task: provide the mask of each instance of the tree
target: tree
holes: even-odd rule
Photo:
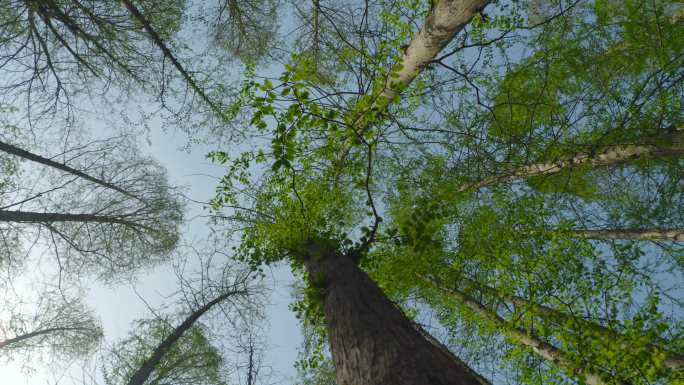
[[[218,385],[226,383],[227,379],[223,369],[224,361],[221,351],[212,344],[208,336],[211,332],[209,324],[200,322],[201,318],[207,319],[210,313],[220,313],[232,327],[241,328],[241,323],[252,333],[257,326],[260,313],[259,306],[263,289],[257,276],[233,263],[229,262],[217,267],[212,259],[221,251],[205,252],[190,248],[189,254],[183,257],[177,271],[183,297],[180,304],[188,309],[172,316],[163,316],[156,314],[156,318],[136,321],[136,328],[129,337],[120,342],[105,355],[102,369],[106,384],[121,384],[136,385],[166,383],[211,384]],[[191,254],[201,259],[200,271],[190,273],[184,270]],[[256,367],[250,367],[248,376],[254,375]],[[251,344],[249,352],[253,355],[257,347]]]
[[[374,208],[376,223],[365,239],[355,247],[345,246],[342,231],[333,224],[351,219],[342,212],[351,197],[348,187],[331,184],[329,175],[339,172],[357,137],[363,138],[373,122],[414,79],[419,72],[487,3],[442,1],[428,14],[423,27],[414,37],[390,76],[378,82],[374,94],[363,95],[358,104],[346,117],[351,135],[341,139],[333,149],[332,166],[329,171],[315,172],[309,160],[295,158],[294,123],[299,119],[298,127],[304,130],[305,119],[311,119],[306,128],[325,130],[314,117],[321,114],[332,120],[335,115],[315,111],[316,106],[307,103],[308,93],[288,84],[291,74],[283,74],[284,86],[302,105],[293,104],[289,114],[278,115],[266,100],[272,102],[276,97],[269,82],[262,88],[267,94],[266,98],[256,97],[253,106],[258,108],[253,120],[257,127],[266,128],[260,123],[263,115],[272,114],[279,123],[274,136],[273,173],[266,182],[254,187],[258,194],[253,207],[244,209],[245,216],[237,219],[254,222],[243,237],[240,249],[243,257],[254,266],[287,258],[305,272],[319,300],[313,300],[312,306],[318,306],[323,315],[334,361],[338,383],[406,383],[481,384],[487,382],[450,353],[429,341],[383,293],[381,289],[358,267],[359,259],[373,239],[379,220]],[[246,154],[233,165],[214,203],[217,208],[234,204],[232,178],[245,185],[249,180],[242,176],[253,157]],[[226,153],[213,153],[211,157],[220,162],[227,162]],[[292,107],[311,108],[311,116]]]
[[[658,266],[669,266],[669,260],[644,261],[648,245],[616,241],[600,246],[578,236],[583,230],[678,229],[682,218],[665,209],[680,201],[681,153],[678,149],[682,91],[680,26],[667,20],[664,2],[650,5],[648,18],[635,2],[620,10],[614,3],[557,2],[551,7],[534,10],[536,21],[520,20],[528,3],[517,3],[497,13],[474,11],[468,33],[433,42],[429,50],[418,49],[424,29],[404,47],[416,15],[430,14],[426,26],[448,2],[440,1],[432,10],[397,4],[401,17],[390,14],[388,4],[361,7],[356,39],[345,39],[345,28],[336,35],[349,51],[339,54],[337,77],[324,80],[296,54],[280,78],[245,82],[244,93],[251,96],[252,126],[256,134],[270,136],[271,147],[236,157],[220,151],[210,155],[217,163],[228,163],[228,174],[218,188],[214,207],[231,209],[227,217],[243,232],[239,256],[255,266],[289,259],[310,284],[309,298],[297,309],[325,323],[339,383],[372,381],[363,377],[370,354],[348,357],[342,347],[358,344],[360,352],[394,323],[388,319],[377,330],[371,313],[394,314],[379,304],[386,295],[375,287],[376,281],[393,299],[418,298],[441,315],[446,328],[466,321],[484,335],[507,336],[508,359],[521,372],[517,380],[534,383],[550,376],[561,381],[583,380],[640,383],[677,379],[679,374],[660,367],[664,357],[644,358],[651,346],[638,338],[667,341],[664,348],[679,355],[676,317],[667,317],[659,304],[664,297],[675,307],[678,299],[661,282]],[[455,271],[514,294],[523,291],[539,295],[531,299],[546,306],[558,300],[576,312],[585,311],[602,326],[621,318],[637,352],[619,361],[619,346],[604,346],[576,325],[548,325],[538,314],[488,308],[489,303],[456,301],[425,287],[414,274],[433,272],[443,280]],[[271,165],[255,184],[250,178],[252,163]],[[546,357],[541,361],[532,353],[544,344]],[[320,4],[310,12],[314,20],[324,12]],[[393,62],[395,50],[401,49],[403,61]],[[411,336],[408,325],[395,333]],[[357,264],[369,272],[375,281],[369,281]],[[486,305],[478,319],[472,311]],[[639,61],[627,59],[638,51]],[[354,312],[355,305],[369,310]]]
[[[100,82],[104,91],[110,82],[121,85],[146,82],[154,73],[149,66],[155,56],[146,46],[146,38],[136,23],[116,1],[67,1],[59,0],[39,2],[28,0],[13,0],[4,4],[0,10],[1,25],[3,69],[13,72],[14,76],[5,78],[2,87],[6,94],[25,95],[27,99],[27,109],[39,117],[46,112],[55,113],[62,107],[71,108],[72,95],[84,89],[95,92],[98,88],[94,83]],[[151,20],[167,39],[177,31],[185,5],[184,1],[167,1],[148,0],[140,2],[140,7],[151,15]]]
[[[610,338],[618,341],[622,340],[627,342],[621,343],[620,348],[627,351],[634,350],[629,345],[629,339],[612,330],[601,325],[552,308],[544,305],[539,305],[519,296],[512,295],[499,298],[513,304],[517,307],[531,309],[548,319],[560,323],[571,324],[576,323],[582,327],[601,334],[603,338]],[[456,289],[450,289],[434,279],[429,277],[421,277],[445,292],[452,294],[477,312],[497,323],[501,323],[505,325],[506,321],[502,318],[488,310],[485,306],[466,294]],[[539,349],[539,346],[547,346],[547,351],[541,351],[539,355],[546,355],[550,361],[558,361],[560,365],[566,360],[561,357],[563,353],[542,341],[537,340],[521,330],[514,330],[512,338],[519,339],[522,344],[534,344],[534,349]],[[684,366],[684,356],[674,353],[665,351],[666,356],[663,361],[663,367],[674,371],[681,370]],[[459,277],[459,281],[464,281],[471,285],[476,285],[481,291],[494,296],[498,296],[496,289],[483,285],[479,285],[466,277]],[[650,344],[654,354],[659,354],[664,351],[660,346]],[[600,381],[599,376],[593,376],[592,381]],[[623,326],[618,324],[618,328]]]
[[[538,177],[559,173],[571,168],[580,168],[587,164],[593,168],[618,165],[627,162],[647,158],[681,157],[684,153],[684,131],[676,130],[672,132],[668,132],[657,138],[647,138],[646,142],[661,142],[662,146],[647,143],[642,145],[637,144],[610,146],[599,151],[595,149],[587,153],[580,153],[558,159],[552,162],[531,164],[518,167],[506,173],[487,177],[479,181],[467,183],[457,187],[456,192],[463,192],[478,189],[492,184],[509,182],[518,179]]]
[[[182,219],[182,202],[166,180],[165,170],[150,159],[141,156],[132,142],[124,136],[80,145],[75,143],[63,153],[50,157],[44,157],[3,141],[2,150],[16,158],[38,164],[37,168],[26,163],[28,173],[41,176],[34,180],[27,178],[3,191],[5,201],[0,211],[3,238],[9,240],[19,237],[30,243],[42,238],[48,248],[52,249],[61,273],[76,275],[91,271],[107,279],[166,259],[178,241],[178,227]]]
[[[456,336],[464,323],[481,335],[481,344],[506,340],[507,361],[520,370],[517,381],[533,383],[551,378],[568,383],[588,372],[603,373],[605,383],[678,382],[682,376],[675,363],[681,354],[681,300],[670,278],[681,275],[681,248],[674,241],[682,218],[670,210],[680,202],[681,159],[675,150],[674,157],[618,159],[619,150],[652,140],[668,148],[677,148],[682,109],[681,44],[652,45],[658,38],[653,27],[662,20],[663,32],[671,37],[682,35],[681,27],[668,21],[665,3],[653,4],[647,13],[631,4],[619,10],[615,2],[577,3],[569,7],[553,21],[515,42],[531,49],[515,65],[505,64],[498,70],[483,68],[455,58],[441,66],[462,79],[467,86],[453,92],[473,92],[473,98],[459,96],[451,106],[434,106],[435,111],[448,111],[452,117],[419,127],[408,122],[403,129],[416,131],[407,150],[395,150],[391,196],[385,226],[390,226],[384,251],[378,246],[368,262],[374,277],[392,296],[423,300],[437,313],[444,326]],[[571,367],[558,371],[559,360],[539,359],[537,343],[541,341],[565,352]],[[416,278],[417,273],[431,276],[448,283],[449,295]],[[560,309],[573,316],[562,321],[541,309]],[[639,50],[640,59],[633,63],[624,56]],[[524,298],[538,307],[508,301],[512,298]],[[453,99],[439,98],[445,104]]]
[[[236,57],[246,62],[257,62],[269,53],[277,41],[278,17],[278,1],[270,0],[252,0],[248,1],[222,0],[218,2],[218,11],[212,25],[213,40],[216,45],[227,50]]]
[[[132,198],[131,193],[111,183],[85,173],[62,163],[56,162],[52,160],[30,152],[5,142],[0,142],[0,150],[8,154],[16,156],[20,158],[38,163],[47,166],[55,168],[63,172],[71,174],[78,177],[128,196]]]
[[[29,312],[24,311],[27,304],[22,304],[22,300],[11,301],[10,293],[6,293],[5,300],[2,305],[3,309],[3,318],[0,322],[0,355],[9,360],[34,354],[53,357],[58,356],[66,360],[85,356],[93,352],[98,346],[102,337],[102,331],[100,325],[94,318],[91,311],[83,304],[79,298],[65,298],[63,293],[55,291],[43,291],[37,297],[37,301]]]
[[[211,203],[217,225],[226,225],[227,238],[236,242],[232,257],[257,270],[285,260],[306,284],[305,296],[293,306],[329,345],[337,383],[483,384],[500,379],[489,367],[502,366],[516,383],[650,384],[681,381],[682,323],[680,232],[684,219],[676,208],[684,205],[681,131],[684,108],[684,35],[680,6],[667,1],[527,1],[493,2],[476,0],[404,1],[318,0],[294,4],[295,33],[269,43],[262,37],[275,35],[285,1],[218,2],[218,12],[188,18],[201,33],[248,64],[237,88],[225,81],[227,70],[198,75],[182,64],[183,48],[139,2],[125,1],[114,8],[136,31],[175,71],[212,112],[175,115],[171,120],[201,122],[218,117],[219,133],[240,134],[240,151],[214,151],[208,157],[228,168]],[[63,160],[48,167],[63,176],[111,194],[71,202],[42,196],[60,183],[36,191],[13,186],[11,206],[0,209],[6,219],[41,222],[42,228],[88,245],[89,234],[74,238],[80,225],[96,231],[138,226],[139,202],[118,196],[113,179]],[[178,366],[164,363],[193,328],[178,319],[153,341],[145,341],[140,349],[120,352],[128,364],[111,368],[111,381],[119,381],[142,367],[141,381]],[[450,338],[438,341],[411,319],[431,314]],[[221,294],[203,288],[192,292],[190,316]],[[247,383],[255,381],[253,341],[248,338]],[[260,59],[284,60],[282,71],[276,78]],[[44,5],[48,22],[59,12],[68,15],[61,3]],[[189,381],[218,381],[213,358],[212,369]],[[215,51],[205,58],[215,70],[226,66]],[[106,68],[142,83],[113,60]],[[188,350],[210,351],[209,344],[189,344]],[[147,250],[140,242],[119,244]],[[162,108],[170,106],[160,91]]]
[[[573,231],[573,235],[581,238],[601,240],[609,240],[613,239],[618,240],[668,240],[680,242],[684,241],[683,235],[683,231],[679,229],[641,229],[613,230],[607,229],[605,230],[579,230]]]
[[[105,384],[148,384],[165,383],[169,381],[187,383],[220,385],[226,383],[220,371],[222,363],[222,358],[220,353],[209,341],[201,325],[190,326],[180,331],[180,327],[175,330],[168,320],[140,320],[136,322],[136,327],[130,337],[122,341],[112,349],[109,361],[103,369]]]

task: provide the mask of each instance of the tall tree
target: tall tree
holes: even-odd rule
[[[9,360],[21,358],[27,360],[26,356],[36,355],[59,357],[66,359],[84,357],[93,352],[99,344],[102,337],[102,330],[99,324],[94,318],[91,311],[77,298],[65,298],[63,293],[55,291],[44,291],[39,293],[36,304],[26,303],[21,303],[27,299],[12,300],[10,293],[6,293],[2,304],[3,316],[0,322],[0,356]],[[27,306],[32,309],[27,313]]]
[[[581,168],[588,165],[593,168],[618,165],[631,161],[652,158],[683,157],[684,153],[684,130],[680,129],[664,133],[661,137],[653,138],[647,138],[646,142],[653,142],[662,144],[648,144],[614,145],[603,149],[562,157],[551,162],[537,163],[521,166],[502,174],[489,176],[478,181],[464,184],[456,188],[456,192],[464,192],[470,190],[475,190],[498,183],[503,183],[513,181],[517,179],[531,178],[556,174],[574,168]]]
[[[681,217],[665,210],[666,202],[681,202],[675,186],[681,186],[680,152],[667,131],[681,125],[682,69],[681,27],[665,19],[665,3],[649,4],[648,23],[636,2],[621,10],[609,2],[558,2],[537,12],[535,23],[519,19],[528,4],[517,4],[498,14],[479,14],[483,7],[475,7],[467,19],[474,18],[469,34],[446,42],[437,38],[428,49],[420,45],[430,28],[423,29],[406,45],[406,38],[418,15],[429,14],[425,26],[438,19],[441,7],[474,5],[440,1],[430,10],[398,5],[402,18],[361,6],[359,14],[376,15],[380,22],[367,28],[378,33],[365,41],[363,23],[355,39],[346,40],[345,29],[337,34],[347,51],[334,81],[326,81],[291,64],[279,78],[246,82],[244,92],[250,96],[254,131],[273,140],[270,148],[236,157],[220,152],[211,155],[217,162],[229,163],[229,173],[217,190],[214,206],[231,208],[230,218],[243,230],[241,256],[256,266],[289,258],[310,283],[310,307],[301,307],[305,314],[323,314],[339,382],[366,382],[361,354],[385,343],[374,342],[385,330],[373,328],[380,312],[402,318],[380,304],[385,296],[357,265],[365,267],[386,291],[403,299],[415,293],[444,315],[444,324],[467,313],[456,312],[454,302],[421,288],[414,271],[453,268],[469,270],[512,290],[529,290],[570,302],[577,312],[584,306],[598,317],[628,320],[630,334],[666,339],[677,355],[677,321],[659,309],[659,301],[673,292],[664,288],[657,269],[642,266],[643,245],[612,242],[606,251],[594,243],[568,236],[568,228],[679,228]],[[509,348],[515,365],[533,382],[551,373],[555,378],[580,381],[590,372],[594,381],[635,382],[677,379],[679,374],[660,369],[662,356],[644,360],[639,353],[617,361],[615,347],[607,348],[569,325],[536,331],[536,317],[517,327],[550,340],[565,339],[562,370],[547,362],[532,368],[530,344],[522,344],[524,333]],[[496,185],[498,175],[509,175],[516,167],[571,159],[581,153],[582,167],[563,167],[547,175],[525,175],[524,184]],[[620,150],[656,137],[666,138],[638,149],[666,148],[660,156],[647,156],[627,162]],[[454,186],[493,177],[486,191],[453,193]],[[262,183],[250,183],[251,162],[271,164]],[[631,198],[656,209],[651,217],[623,203]],[[652,176],[658,189],[629,187],[629,180],[649,181]],[[392,49],[402,49],[403,61],[392,62]],[[348,340],[360,349],[359,355],[347,354]],[[662,200],[662,206],[646,199],[649,194]],[[642,54],[635,63],[627,58],[636,51]],[[355,313],[352,309],[370,304],[368,311]],[[623,226],[637,217],[642,226]],[[408,326],[396,332],[410,337]],[[384,357],[385,351],[373,351],[375,357]],[[530,55],[519,54],[521,48],[529,48]],[[500,324],[494,335],[505,334]],[[678,42],[660,41],[665,35]]]
[[[474,369],[499,364],[513,372],[516,382],[644,384],[681,381],[683,374],[671,360],[684,352],[681,323],[681,244],[677,242],[684,219],[676,208],[684,204],[680,129],[684,110],[684,35],[680,5],[667,1],[528,1],[494,2],[472,0],[408,1],[320,0],[295,4],[292,21],[297,32],[274,43],[258,38],[275,34],[274,20],[285,14],[270,1],[218,2],[220,12],[191,19],[202,33],[244,60],[258,63],[261,57],[286,57],[282,74],[274,79],[272,68],[247,65],[239,91],[191,72],[177,56],[183,45],[169,37],[140,2],[116,3],[116,13],[135,26],[136,48],[151,42],[182,78],[220,120],[220,133],[238,131],[250,139],[251,150],[237,156],[233,151],[210,153],[212,160],[228,166],[211,206],[238,242],[235,255],[256,270],[286,259],[307,285],[305,298],[294,307],[327,335],[338,383],[487,383]],[[88,245],[89,229],[108,218],[127,221],[141,211],[128,198],[113,201],[75,194],[72,202],[46,198],[39,192],[15,199],[1,209],[7,218],[90,218],[92,222],[52,221],[50,227],[86,228],[81,239]],[[26,2],[26,15],[41,11],[46,28],[57,21],[74,14],[65,1],[42,5]],[[442,345],[409,320],[414,313],[432,314],[453,338]],[[115,74],[138,79],[104,52],[104,61]],[[449,292],[419,278],[425,275],[449,284]],[[72,168],[101,181],[114,180],[71,164]],[[455,356],[445,345],[460,351],[471,349],[488,354]],[[67,47],[66,56],[88,69]],[[95,181],[67,173],[84,184]],[[230,106],[213,101],[233,98]]]
[[[36,118],[45,112],[57,113],[61,107],[70,109],[74,94],[85,89],[91,92],[103,92],[112,82],[120,86],[134,82],[143,83],[155,75],[149,66],[156,57],[145,44],[146,38],[136,21],[128,16],[125,9],[116,1],[67,1],[59,0],[38,2],[29,0],[13,0],[3,4],[0,9],[0,32],[4,41],[0,55],[2,59],[2,69],[12,72],[15,76],[4,78],[1,86],[7,96],[23,95],[29,98],[26,105]],[[150,14],[150,18],[167,39],[180,28],[179,22],[184,11],[185,2],[175,0],[167,1],[148,0],[140,2],[140,7]]]
[[[519,296],[513,295],[500,296],[495,289],[484,285],[480,285],[466,277],[460,276],[458,280],[474,286],[480,291],[514,304],[516,307],[529,309],[542,315],[548,319],[561,324],[571,324],[575,323],[582,327],[598,333],[597,338],[612,339],[625,342],[620,342],[620,348],[626,351],[634,350],[629,344],[629,339],[612,330],[592,321],[569,314],[563,312],[545,305],[537,304]],[[431,277],[421,277],[444,292],[452,294],[476,312],[496,323],[507,324],[504,319],[488,309],[481,303],[462,291],[448,287]],[[568,362],[562,357],[563,353],[547,343],[530,336],[522,330],[514,330],[512,338],[518,339],[525,344],[535,344],[541,346],[549,346],[545,352],[539,353],[551,361],[556,361],[553,357],[558,356],[559,365]],[[684,366],[684,356],[679,354],[665,351],[656,345],[650,344],[655,354],[665,353],[666,357],[663,361],[663,366],[674,371],[682,370]],[[600,381],[599,375],[593,375],[591,381]]]
[[[20,158],[38,163],[50,167],[57,169],[63,172],[73,174],[73,175],[104,187],[118,192],[128,196],[132,197],[131,193],[111,183],[71,167],[65,164],[57,162],[13,145],[9,143],[0,142],[0,150],[8,154],[16,156]]]
[[[106,384],[119,384],[136,385],[180,382],[191,384],[219,385],[227,382],[222,353],[212,343],[207,335],[211,329],[199,320],[207,320],[209,313],[220,314],[225,318],[234,317],[225,321],[232,326],[243,324],[253,334],[258,324],[262,288],[257,276],[236,264],[228,262],[221,266],[212,263],[213,251],[205,252],[190,248],[190,253],[181,258],[180,268],[177,272],[183,296],[180,303],[188,310],[168,317],[157,315],[155,319],[136,321],[137,326],[130,336],[111,349],[104,357],[103,374]],[[189,272],[185,270],[185,264],[195,257],[200,259],[200,271]],[[256,370],[253,366],[247,373],[253,375]],[[252,345],[250,351],[254,354],[256,347]]]
[[[77,275],[84,272],[94,272],[102,278],[109,278],[166,259],[178,240],[178,227],[182,219],[182,201],[173,188],[168,185],[164,169],[150,159],[143,157],[129,138],[121,137],[97,141],[81,145],[74,143],[65,151],[50,157],[41,156],[4,141],[3,146],[9,156],[25,161],[21,172],[31,177],[18,179],[11,187],[3,191],[3,200],[1,209],[2,235],[9,240],[18,237],[27,242],[42,240],[47,248],[52,250],[61,273]]]
[[[362,140],[370,127],[378,122],[402,89],[407,88],[420,72],[488,2],[484,1],[442,1],[427,13],[423,26],[413,38],[389,76],[379,78],[372,94],[362,95],[358,104],[343,118],[348,124],[348,136],[326,138],[323,143],[333,144],[326,155],[330,161],[327,171],[316,172],[312,161],[294,157],[298,145],[294,143],[295,123],[303,130],[326,130],[328,124],[315,118],[321,115],[333,121],[335,113],[327,114],[308,102],[308,91],[286,84],[282,95],[292,94],[301,103],[292,105],[287,114],[279,115],[265,101],[273,101],[276,97],[268,83],[261,88],[268,94],[266,98],[255,98],[253,106],[258,108],[253,120],[257,127],[266,128],[260,122],[264,114],[274,115],[279,124],[274,134],[273,173],[264,183],[256,186],[258,193],[254,207],[240,210],[252,224],[242,238],[242,256],[256,266],[287,258],[304,272],[313,288],[312,304],[322,312],[336,369],[337,383],[398,384],[481,384],[487,382],[456,357],[428,340],[385,295],[382,291],[358,266],[359,260],[372,242],[379,220],[374,208],[376,222],[373,229],[353,248],[344,239],[344,229],[335,225],[338,221],[344,226],[358,214],[345,208],[353,199],[348,186],[337,185],[329,179],[334,175],[340,175],[340,162],[345,160],[358,138]],[[234,163],[214,203],[217,208],[234,204],[232,183],[249,183],[249,179],[243,176],[252,159],[259,160],[248,153]],[[212,153],[213,160],[227,162],[226,153]],[[281,77],[287,83],[293,75],[287,73]],[[311,115],[300,110],[295,108],[311,108]],[[371,176],[369,170],[366,176],[366,189]]]
[[[152,384],[172,382],[202,385],[221,385],[225,383],[225,379],[221,372],[222,358],[221,354],[211,343],[200,324],[175,328],[171,324],[171,320],[139,320],[129,338],[125,339],[112,349],[103,370],[105,384]]]

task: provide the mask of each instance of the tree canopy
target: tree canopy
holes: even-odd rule
[[[14,74],[3,87],[21,95],[40,95],[34,104],[51,116],[68,95],[106,95],[111,85],[123,96],[139,85],[159,110],[142,113],[143,125],[162,124],[190,134],[188,148],[208,138],[212,149],[205,157],[224,172],[209,203],[211,228],[222,241],[222,255],[261,276],[272,266],[289,265],[300,285],[292,309],[300,317],[306,339],[298,364],[301,384],[379,384],[677,384],[684,381],[683,274],[684,251],[684,5],[673,1],[553,0],[327,1],[151,1],[93,2],[75,1],[20,1],[1,9],[4,62],[0,71]],[[0,261],[13,262],[28,238],[48,240],[62,270],[107,280],[174,259],[185,204],[166,179],[164,166],[141,154],[128,138],[75,144],[57,156],[30,147],[14,124],[0,139],[2,252]],[[151,383],[171,382],[221,384],[221,354],[198,323],[158,354]],[[104,371],[107,385],[125,382],[181,320],[157,319],[137,322],[137,332],[113,350]],[[53,173],[34,185],[18,177],[26,160]],[[203,287],[194,292],[207,303],[223,294]],[[251,349],[246,382],[256,383]],[[8,99],[13,109],[27,108]]]

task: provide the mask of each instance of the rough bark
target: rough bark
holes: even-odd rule
[[[684,131],[675,131],[660,139],[668,144],[619,145],[606,147],[598,153],[587,152],[575,154],[552,162],[544,162],[521,166],[504,173],[487,177],[480,180],[460,185],[456,189],[457,193],[473,190],[500,183],[506,183],[525,178],[557,174],[565,170],[587,165],[594,167],[603,167],[619,165],[637,159],[679,157],[684,156]]]
[[[437,285],[432,281],[428,281],[439,289],[447,292],[476,314],[495,325],[511,340],[529,348],[536,354],[559,368],[580,378],[589,385],[600,385],[609,382],[603,380],[600,374],[589,371],[569,360],[563,351],[548,343],[538,338],[523,328],[514,328],[508,325],[506,320],[487,308],[478,301],[460,291],[443,287]]]
[[[106,188],[113,190],[130,197],[138,199],[133,194],[111,183],[95,177],[81,171],[68,166],[64,163],[60,163],[25,150],[7,143],[0,141],[0,151],[31,161],[71,174],[83,179],[94,183]]]
[[[678,242],[684,242],[684,229],[626,229],[624,230],[573,230],[572,235],[579,238],[598,240],[660,240]]]
[[[369,115],[374,114],[382,114],[400,93],[404,89],[418,76],[429,62],[435,59],[438,53],[478,14],[489,4],[492,0],[439,0],[426,19],[421,29],[412,39],[397,65],[400,69],[387,79],[385,86],[374,99],[370,106],[354,115],[351,120],[354,131],[360,136],[369,128]],[[341,148],[338,159],[344,159],[351,147],[350,139]]]
[[[164,356],[169,350],[183,335],[186,331],[190,329],[197,320],[214,306],[234,295],[243,294],[245,291],[230,291],[214,299],[192,313],[168,336],[157,346],[150,356],[145,360],[141,366],[131,377],[126,385],[143,385],[152,373],[157,365],[162,360]]]
[[[597,323],[584,319],[579,319],[556,309],[530,301],[522,297],[511,295],[502,295],[495,289],[485,285],[476,282],[466,277],[460,276],[459,279],[473,286],[480,291],[513,304],[517,307],[531,309],[548,319],[554,319],[561,324],[566,324],[569,322],[575,322],[583,327],[603,334],[608,338],[615,340],[619,340],[624,338],[620,334]],[[664,366],[672,370],[677,371],[684,370],[684,356],[668,351],[654,344],[648,345],[653,349],[667,354],[663,362]],[[454,294],[454,290],[446,287],[437,279],[418,274],[419,278],[423,279],[441,290],[441,291],[459,296],[461,293]],[[630,349],[629,344],[625,343],[621,346],[624,349]]]
[[[369,277],[356,265],[351,257],[332,251],[309,253],[315,255],[305,259],[305,265],[312,282],[323,284],[322,293],[323,308],[331,351],[335,365],[338,385],[483,385],[488,383],[451,354],[425,338]]]

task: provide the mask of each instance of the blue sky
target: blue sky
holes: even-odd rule
[[[101,321],[105,332],[104,346],[114,343],[130,331],[133,319],[153,317],[146,305],[154,307],[173,303],[168,296],[178,290],[175,274],[169,264],[138,274],[136,283],[108,286],[97,283],[88,286],[87,301]],[[185,134],[161,130],[161,124],[151,124],[148,137],[139,136],[139,144],[143,152],[148,154],[166,167],[170,184],[182,187],[189,198],[198,201],[207,201],[213,197],[217,179],[223,175],[224,169],[209,162],[204,155],[215,149],[209,145],[195,145],[190,152],[181,149],[189,140]],[[266,341],[264,366],[273,370],[270,383],[291,383],[287,379],[295,375],[294,363],[302,337],[297,320],[289,309],[293,279],[288,266],[284,264],[267,271],[266,284],[272,288],[265,309],[266,321],[264,329],[260,331]],[[62,376],[58,371],[46,370],[34,364],[35,371],[29,373],[22,371],[19,360],[2,367],[0,383],[10,385],[61,384],[68,385],[79,382],[80,368],[78,363],[74,363],[68,375]],[[189,203],[187,209],[187,220],[184,226],[183,237],[186,242],[196,242],[206,238],[209,233],[205,209],[199,204]],[[106,127],[113,127],[106,122],[111,118],[91,116],[82,120],[81,125],[88,128],[99,137],[116,134]],[[229,345],[230,341],[221,341]],[[25,290],[30,291],[30,285]]]

